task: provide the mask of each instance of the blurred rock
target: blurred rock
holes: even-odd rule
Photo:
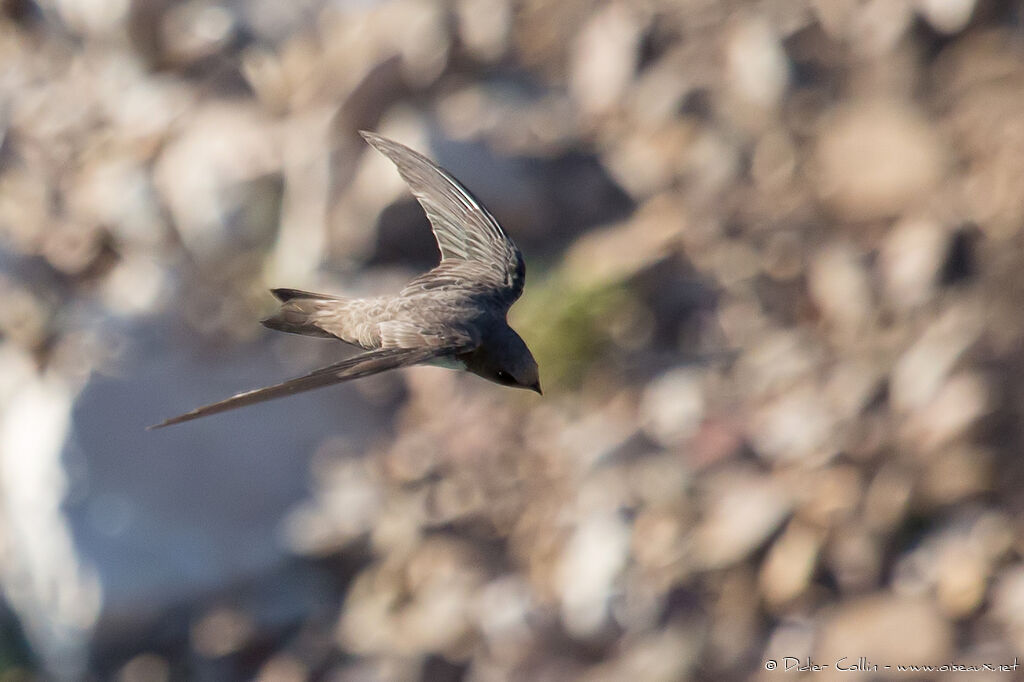
[[[740,471],[733,471],[719,476],[709,481],[705,514],[694,531],[694,547],[699,563],[709,568],[721,567],[741,560],[762,545],[791,512],[792,500],[779,483],[768,478]]]
[[[697,664],[694,634],[684,627],[676,624],[656,633],[641,637],[634,645],[611,661],[594,666],[585,674],[585,679],[601,682],[612,682],[625,679],[641,679],[653,682],[669,682],[687,678]]]
[[[948,309],[928,326],[914,343],[899,359],[893,370],[891,382],[891,393],[893,406],[899,410],[908,410],[922,407],[935,396],[960,357],[977,338],[981,331],[977,310],[965,303]]]
[[[834,246],[820,254],[810,264],[808,285],[811,296],[822,311],[825,318],[847,334],[854,335],[863,328],[873,308],[872,293],[866,269],[852,250],[841,246]]]
[[[832,574],[842,590],[849,594],[863,593],[878,586],[882,567],[883,555],[878,536],[866,528],[847,523],[835,525],[835,533],[827,547],[826,560]]]
[[[321,485],[318,489],[319,494],[311,503],[298,507],[290,512],[284,527],[288,544],[294,551],[309,554],[319,554],[336,549],[370,531],[377,518],[382,500],[382,493],[380,481],[363,461],[347,459],[331,463],[321,475]]]
[[[936,186],[946,172],[947,152],[944,142],[929,125],[926,118],[908,104],[889,100],[855,102],[834,112],[832,120],[826,122],[817,147],[820,174],[817,184],[820,195],[843,219],[870,220],[896,215],[911,207]],[[876,5],[898,5],[902,3],[880,2]]]
[[[953,632],[950,625],[929,599],[907,598],[884,594],[876,594],[851,600],[834,611],[824,623],[820,641],[814,654],[815,659],[836,661],[843,657],[853,666],[859,657],[866,657],[869,662],[884,665],[886,661],[909,661],[937,661],[947,659],[953,652]],[[850,679],[869,679],[871,675],[854,669],[849,671]]]
[[[516,661],[526,656],[535,639],[533,629],[529,621],[529,615],[536,606],[535,601],[528,584],[516,576],[505,576],[489,582],[482,588],[477,601],[478,609],[476,616],[480,628],[494,656],[500,659]]]
[[[763,565],[759,579],[761,591],[768,604],[775,606],[783,605],[799,596],[807,587],[815,569],[821,544],[820,534],[813,529],[793,522],[773,545]]]
[[[209,56],[224,47],[231,39],[236,29],[234,16],[226,8],[197,0],[191,0],[184,3],[173,5],[164,17],[161,25],[162,41],[166,47],[165,56],[173,63],[188,64]]]
[[[726,48],[727,74],[731,87],[738,98],[762,110],[771,110],[775,108],[785,91],[789,80],[789,63],[779,37],[770,23],[760,18],[751,18],[738,23],[729,36]]]
[[[941,506],[965,500],[990,489],[997,480],[991,453],[987,449],[977,446],[966,446],[962,445],[948,448],[931,456],[920,480],[920,490],[922,498],[930,504]]]
[[[853,518],[861,504],[864,493],[864,487],[859,469],[851,466],[838,464],[831,467],[809,472],[801,472],[793,494],[800,502],[800,515],[815,525],[823,528],[834,527]]]
[[[910,0],[870,0],[863,4],[856,0],[813,0],[811,4],[824,29],[838,39],[844,40],[858,53],[872,57],[883,55],[892,49],[910,26],[913,16]]]
[[[497,61],[506,52],[510,35],[512,9],[510,4],[501,0],[461,0],[455,5],[459,24],[459,34],[467,49],[475,57],[486,62]]]
[[[645,431],[663,446],[669,448],[679,445],[697,429],[704,415],[704,399],[699,375],[692,371],[680,369],[663,375],[658,381],[647,388],[640,408]]]
[[[807,459],[818,461],[832,456],[837,444],[833,441],[836,419],[820,399],[820,391],[815,385],[801,384],[761,406],[752,414],[749,425],[749,436],[755,450],[769,461],[780,462],[794,462]]]
[[[903,429],[902,437],[914,447],[924,450],[933,450],[959,437],[986,413],[990,402],[988,382],[982,376],[970,374],[961,374],[952,376],[938,392],[930,403],[910,416]]]
[[[280,655],[271,659],[261,667],[255,682],[302,682],[310,677],[310,670],[298,659],[284,655]]]
[[[164,148],[154,172],[156,186],[169,207],[178,232],[185,245],[197,255],[208,255],[259,238],[251,232],[256,225],[237,220],[240,211],[256,198],[253,194],[238,190],[248,182],[279,172],[281,167],[281,152],[276,125],[257,109],[242,103],[209,106],[195,113],[188,127]]]
[[[69,26],[78,31],[99,36],[109,36],[122,27],[122,23],[127,14],[129,3],[121,0],[64,0],[57,4],[57,9],[60,13],[61,17]]]
[[[339,627],[338,635],[343,645],[355,652],[378,653],[399,652],[407,656],[435,652],[456,652],[459,642],[468,635],[472,624],[471,599],[484,580],[484,572],[470,548],[463,543],[438,537],[424,542],[400,563],[386,563],[370,568],[357,579],[349,594]]]
[[[924,220],[912,220],[899,223],[891,230],[882,248],[880,266],[888,300],[900,308],[913,308],[928,302],[935,294],[940,283],[940,275],[950,243],[950,234],[935,222]]]
[[[207,614],[193,626],[191,634],[194,648],[200,655],[211,658],[219,658],[236,652],[244,646],[253,633],[253,624],[246,614],[236,610],[222,608]]]
[[[594,14],[582,28],[573,48],[570,66],[570,89],[584,115],[595,115],[604,113],[621,98],[632,79],[638,62],[640,41],[644,27],[644,20],[631,4],[616,2]]]
[[[1011,641],[1015,647],[1024,641],[1024,569],[1017,567],[1010,567],[1000,573],[998,581],[992,590],[993,614],[1006,629]]]
[[[880,531],[888,531],[898,527],[907,512],[912,493],[913,480],[908,472],[902,470],[898,465],[888,464],[881,469],[870,483],[865,493],[864,506],[865,518],[872,527]]]
[[[906,556],[897,564],[894,582],[896,589],[908,594],[935,593],[938,604],[950,618],[964,618],[979,608],[986,594],[988,579],[996,562],[1009,550],[1012,542],[1005,519],[996,514],[981,514],[975,512],[962,514],[927,536],[920,546]]]
[[[156,654],[147,653],[136,656],[127,662],[120,671],[117,678],[118,682],[165,682],[170,679],[170,666],[164,658]]]
[[[970,20],[976,5],[976,0],[917,0],[917,10],[936,31],[947,34],[954,34],[964,29]]]
[[[562,596],[562,618],[566,628],[573,636],[583,639],[596,634],[605,623],[609,600],[614,594],[613,585],[618,574],[626,564],[630,529],[616,514],[604,514],[583,520],[565,547],[558,573],[558,589]]]

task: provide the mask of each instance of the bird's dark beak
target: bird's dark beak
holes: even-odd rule
[[[543,394],[539,381],[529,387],[531,388],[531,389],[540,395],[544,395]]]

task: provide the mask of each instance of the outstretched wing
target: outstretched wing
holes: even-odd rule
[[[443,266],[450,261],[472,263],[483,279],[479,282],[495,288],[499,297],[511,305],[521,294],[525,281],[525,266],[521,253],[487,209],[460,183],[446,171],[422,155],[403,145],[372,133],[360,131],[368,143],[391,160],[424,210],[430,222],[441,253]]]
[[[155,429],[246,406],[398,368],[422,363],[426,361],[460,352],[460,348],[435,347],[431,348],[390,348],[371,351],[316,370],[306,375],[278,384],[241,393],[221,401],[200,407],[179,416],[171,418],[147,428]]]

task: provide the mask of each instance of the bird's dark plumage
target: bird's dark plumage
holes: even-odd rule
[[[367,142],[391,160],[428,216],[441,253],[440,265],[410,281],[398,295],[363,299],[354,299],[284,288],[271,290],[282,305],[277,313],[261,322],[271,329],[312,336],[333,337],[369,351],[278,385],[245,392],[167,420],[150,428],[157,428],[405,366],[423,364],[459,367],[501,384],[540,391],[537,366],[525,342],[506,324],[506,312],[522,293],[525,281],[525,266],[521,253],[490,213],[455,178],[422,155],[402,145],[372,133],[361,132]]]

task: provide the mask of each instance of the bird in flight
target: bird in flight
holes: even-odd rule
[[[149,428],[158,428],[410,365],[433,365],[465,370],[502,385],[541,392],[537,364],[524,341],[506,322],[507,309],[522,295],[526,269],[521,253],[494,218],[454,176],[412,149],[373,133],[360,132],[367,142],[393,162],[427,215],[441,254],[441,264],[411,280],[397,295],[358,299],[280,288],[271,291],[281,303],[278,313],[262,321],[263,326],[284,332],[337,339],[364,349],[363,353],[280,384],[244,392],[166,420]]]

